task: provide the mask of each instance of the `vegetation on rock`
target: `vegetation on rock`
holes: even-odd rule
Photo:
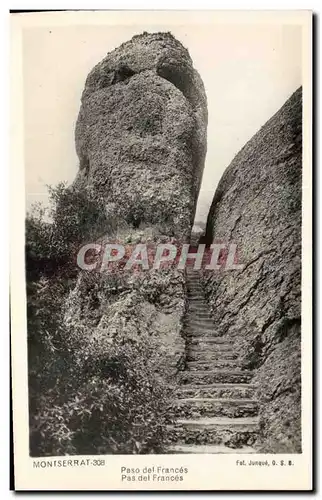
[[[206,148],[207,107],[204,87],[187,51],[170,33],[143,33],[112,51],[90,73],[86,81],[75,133],[76,148],[79,159],[79,171],[72,188],[61,186],[51,191],[52,207],[49,214],[51,222],[47,222],[42,210],[29,216],[26,225],[26,251],[27,273],[31,455],[41,455],[99,453],[148,453],[161,451],[173,384],[184,357],[184,341],[180,333],[185,306],[184,272],[170,268],[156,272],[151,269],[138,273],[106,273],[78,271],[75,258],[81,244],[117,241],[125,245],[137,242],[155,243],[175,240],[181,244],[189,239],[203,170]]]
[[[177,272],[176,280],[167,272],[133,276],[129,273],[122,278],[110,273],[81,273],[76,267],[76,254],[79,242],[93,236],[93,220],[97,221],[97,203],[78,191],[61,185],[51,191],[50,223],[46,219],[45,211],[40,208],[28,215],[26,222],[26,241],[28,344],[30,410],[30,451],[32,456],[72,454],[147,453],[160,451],[167,422],[167,410],[171,396],[171,376],[175,374],[182,355],[182,344],[176,347],[174,330],[180,326],[180,311],[184,309],[183,275]],[[168,328],[159,322],[159,314],[169,318]],[[72,209],[78,208],[78,219],[70,217]],[[73,231],[74,239],[67,238],[69,231]],[[123,289],[120,295],[118,288],[121,280]],[[167,293],[170,282],[173,295]],[[94,222],[95,233],[101,228]]]

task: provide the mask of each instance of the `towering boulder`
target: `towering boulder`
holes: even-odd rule
[[[76,147],[80,162],[80,168],[76,183],[78,187],[87,187],[103,199],[116,217],[135,227],[141,224],[161,226],[161,233],[186,240],[190,235],[204,164],[206,145],[207,108],[204,87],[199,75],[193,67],[188,51],[169,33],[145,33],[134,37],[107,55],[88,75],[82,97],[82,103],[76,127]]]
[[[82,102],[76,127],[76,147],[80,163],[80,168],[73,188],[86,191],[94,201],[100,203],[108,219],[106,230],[96,239],[96,243],[116,242],[127,245],[145,242],[154,245],[161,241],[182,243],[190,237],[205,158],[207,117],[206,96],[200,77],[194,69],[188,51],[169,33],[144,33],[123,44],[108,55],[88,75],[82,97]],[[118,273],[81,271],[76,286],[67,300],[64,321],[67,341],[79,370],[106,382],[110,391],[116,391],[122,402],[119,412],[123,413],[130,438],[119,430],[119,422],[111,431],[111,441],[106,436],[106,428],[98,429],[98,433],[104,434],[106,442],[105,453],[112,449],[126,453],[159,451],[173,383],[184,358],[185,344],[182,332],[182,320],[185,310],[185,283],[183,271],[172,268],[159,270],[150,269],[137,273],[124,270]],[[106,418],[115,419],[115,408],[110,407]]]
[[[215,321],[223,334],[233,337],[239,346],[245,367],[256,370],[255,379],[259,386],[258,395],[261,402],[262,450],[274,452],[299,452],[301,448],[301,401],[300,392],[301,372],[300,367],[301,345],[301,179],[302,157],[302,92],[299,88],[281,108],[240,151],[225,172],[216,191],[207,222],[206,238],[209,243],[215,240],[237,243],[239,262],[245,265],[242,270],[213,272],[205,272],[204,278]]]
[[[90,191],[92,197],[101,203],[107,217],[116,221],[106,229],[102,243],[113,241],[129,245],[140,242],[157,243],[161,241],[175,241],[181,243],[189,239],[203,170],[206,150],[207,107],[204,86],[198,73],[193,67],[188,51],[169,33],[157,33],[149,34],[145,32],[132,38],[110,53],[92,69],[86,80],[75,135],[80,167],[74,185],[77,189]],[[143,277],[124,272],[119,276],[97,276],[96,287],[106,290],[115,287],[115,280],[122,285],[122,294],[113,293],[111,313],[105,303],[106,292],[101,293],[97,314],[96,330],[103,328],[102,339],[117,335],[131,324],[129,331],[145,331],[164,339],[169,348],[169,372],[174,373],[183,355],[184,343],[180,333],[185,301],[183,272],[168,268],[167,272],[145,271]],[[79,307],[79,303],[87,303],[87,296],[82,292],[88,279],[83,272],[72,298],[67,317],[73,322],[88,322],[89,314],[79,315],[87,307]],[[121,319],[122,329],[107,318],[115,309],[115,298],[123,311],[123,301],[139,304],[133,311],[134,316]],[[106,285],[106,280],[111,280],[110,287]]]

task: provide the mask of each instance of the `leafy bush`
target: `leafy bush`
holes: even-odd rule
[[[107,220],[103,201],[94,197],[91,191],[79,190],[72,187],[67,187],[63,182],[54,187],[49,187],[49,199],[50,205],[47,210],[39,204],[33,206],[31,212],[27,214],[26,223],[26,254],[27,272],[33,280],[41,274],[51,275],[56,272],[58,268],[64,267],[65,275],[68,269],[76,271],[76,258],[80,245],[96,240],[98,236],[104,232],[109,233],[115,230],[116,222],[111,216]]]
[[[30,434],[30,452],[32,456],[43,456],[72,454],[149,453],[162,451],[162,444],[168,418],[168,409],[171,396],[167,378],[167,371],[161,368],[164,357],[158,346],[158,341],[149,332],[149,317],[144,315],[139,307],[143,295],[130,287],[122,296],[117,289],[124,283],[115,274],[102,278],[101,273],[77,273],[74,256],[79,245],[96,238],[100,232],[113,233],[116,221],[107,221],[98,204],[90,195],[60,185],[50,191],[51,207],[46,212],[40,205],[27,217],[26,228],[27,294]],[[152,301],[153,290],[148,290],[145,278],[146,293]],[[105,311],[107,326],[101,321]],[[168,285],[166,280],[161,291]],[[67,322],[68,314],[73,318]]]
[[[41,397],[40,410],[33,418],[32,443],[36,449],[32,450],[32,454],[50,455],[75,454],[141,453],[158,452],[161,448],[167,416],[167,395],[162,380],[158,381],[153,373],[153,368],[148,361],[148,355],[143,346],[119,345],[112,345],[109,355],[105,353],[104,359],[95,365],[71,368],[54,390]]]

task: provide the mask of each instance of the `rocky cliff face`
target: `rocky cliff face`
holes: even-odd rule
[[[223,334],[234,338],[239,346],[245,367],[256,370],[255,380],[258,384],[258,395],[261,402],[261,421],[263,442],[258,444],[263,451],[280,452],[299,452],[301,448],[301,400],[300,396],[301,374],[300,368],[301,334],[301,221],[302,93],[300,88],[290,98],[280,110],[270,119],[236,156],[224,174],[216,192],[208,218],[206,235],[207,241],[220,240],[237,243],[239,260],[244,266],[243,270],[212,272],[205,272],[204,277],[206,289],[216,324]]]
[[[181,240],[189,237],[202,175],[206,150],[207,104],[203,83],[193,66],[188,51],[169,33],[145,33],[134,37],[107,55],[88,75],[82,97],[82,103],[76,127],[76,147],[81,167],[75,184],[80,187],[86,187],[102,198],[114,217],[135,227],[146,225],[156,225],[162,234],[175,236]]]

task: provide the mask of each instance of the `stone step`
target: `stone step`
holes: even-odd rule
[[[208,317],[209,318],[192,318],[188,316],[186,318],[186,322],[187,326],[190,326],[194,328],[206,328],[211,329],[215,327],[215,325],[212,319]]]
[[[189,302],[194,303],[197,301],[201,301],[207,304],[206,300],[204,295],[200,293],[195,293],[193,294],[188,292],[188,296]]]
[[[187,288],[199,288],[203,289],[204,288],[202,282],[197,278],[189,278],[186,282]]]
[[[179,386],[176,393],[179,398],[202,398],[206,397],[223,398],[230,398],[235,399],[239,398],[244,399],[254,399],[255,393],[257,386],[254,384],[236,384],[214,383],[215,384],[203,385],[187,385]]]
[[[223,360],[233,360],[238,359],[238,355],[229,345],[228,349],[224,350],[215,348],[210,351],[208,350],[200,350],[202,351],[196,349],[192,350],[190,349],[185,359],[189,362],[191,361],[209,362],[222,359]]]
[[[233,341],[225,337],[219,336],[210,335],[208,336],[204,335],[203,337],[193,337],[193,336],[189,338],[189,345],[192,346],[204,344],[216,344],[225,345],[233,347]]]
[[[256,400],[246,399],[204,398],[198,397],[200,398],[183,398],[175,400],[172,408],[173,414],[178,417],[185,418],[212,417],[222,416],[234,418],[258,415],[258,403]]]
[[[200,337],[200,333],[204,331],[204,337],[209,338],[213,338],[217,337],[221,338],[222,336],[216,327],[213,323],[209,323],[205,324],[205,323],[200,324],[200,322],[190,322],[185,325],[185,329],[187,333],[191,333],[196,332],[196,336]]]
[[[188,310],[192,311],[198,309],[198,310],[209,311],[209,305],[206,301],[205,299],[199,299],[201,298],[194,299],[196,298],[190,298],[189,301]]]
[[[200,308],[196,308],[192,309],[190,307],[187,311],[187,316],[190,316],[195,315],[198,317],[201,315],[207,315],[208,319],[212,317],[209,311],[208,307],[198,307]]]
[[[198,305],[202,304],[209,308],[208,302],[206,301],[205,297],[199,294],[200,295],[196,295],[189,297],[189,305]]]
[[[234,448],[223,445],[204,445],[174,444],[167,447],[165,453],[180,454],[248,454],[257,453],[253,447],[246,446],[242,446],[238,448]]]
[[[217,342],[219,343],[213,342],[202,342],[203,336],[200,335],[200,342],[194,342],[199,337],[193,336],[188,336],[187,334],[186,341],[187,353],[199,351],[199,352],[208,353],[212,355],[218,354],[222,351],[225,352],[230,351],[235,354],[237,352],[233,349],[233,345],[226,342],[224,343]],[[221,337],[215,337],[214,335],[213,339],[221,339]],[[193,342],[190,340],[193,339]]]
[[[212,319],[208,310],[204,309],[205,310],[192,310],[194,311],[188,310],[186,314],[186,318],[190,319],[204,319],[202,318]]]
[[[195,324],[204,322],[212,325],[214,324],[214,320],[213,319],[209,314],[209,312],[205,310],[206,311],[187,311],[185,318],[186,322],[194,322]]]
[[[220,333],[216,328],[215,325],[194,325],[190,323],[191,324],[189,324],[185,326],[185,330],[189,337],[190,338],[195,336],[195,337],[199,339],[206,338],[222,338],[222,334],[221,336]]]
[[[230,369],[222,370],[218,369],[214,369],[211,371],[192,371],[182,372],[181,376],[181,380],[183,384],[191,383],[196,385],[216,383],[246,383],[250,381],[253,375],[252,372],[244,370],[228,370]]]
[[[222,337],[216,329],[209,329],[203,328],[205,329],[199,328],[195,328],[191,326],[186,326],[185,329],[185,334],[188,340],[192,338],[201,339],[204,337],[221,338],[223,338]]]
[[[207,359],[209,360],[189,361],[186,364],[186,369],[193,371],[206,371],[211,370],[215,368],[224,368],[237,369],[242,366],[242,361],[237,359],[210,359],[212,360]]]
[[[199,317],[194,315],[187,315],[185,318],[184,325],[185,323],[186,328],[199,330],[203,328],[213,330],[216,326],[212,319],[208,316]],[[217,333],[221,336],[219,332]]]
[[[206,317],[198,317],[194,316],[194,317],[190,315],[191,316],[186,316],[184,321],[185,327],[185,329],[190,330],[194,330],[199,331],[203,329],[208,330],[212,330],[217,329],[217,327],[213,321],[212,318]],[[217,331],[219,336],[222,336],[222,332]]]
[[[207,341],[203,342],[204,337],[205,338],[219,339],[223,338],[219,335],[219,332],[214,329],[215,330],[198,329],[186,328],[185,331],[187,343],[190,347],[200,345],[204,346],[205,344],[210,347],[215,343]],[[192,338],[193,339],[193,343],[191,343]],[[196,341],[199,340],[199,342]],[[232,344],[231,345],[233,348]]]
[[[210,319],[203,318],[202,320],[200,319],[191,319],[187,320],[187,317],[185,323],[187,329],[199,331],[203,329],[208,330],[214,330],[216,327],[215,323],[209,318]]]
[[[187,357],[192,357],[196,355],[199,357],[206,354],[213,355],[217,355],[221,357],[222,353],[227,352],[232,355],[237,353],[233,349],[233,345],[226,343],[224,344],[204,342],[199,343],[189,344],[189,336],[187,339]],[[219,340],[222,337],[218,337]]]
[[[215,323],[211,317],[204,312],[195,314],[197,313],[191,312],[193,313],[187,313],[185,317],[185,321],[184,321],[187,326],[189,326],[194,325],[192,326],[197,328],[201,325],[199,324],[204,322],[208,324],[206,325],[212,329],[215,325]]]
[[[209,311],[209,308],[205,306],[206,307],[193,308],[193,310],[190,306],[187,311],[186,316],[193,316],[198,317],[208,315],[206,316],[212,319],[212,318]]]
[[[191,299],[200,298],[201,298],[204,300],[206,300],[203,289],[199,288],[201,289],[188,289],[187,293],[188,301],[190,302]]]
[[[259,421],[259,417],[232,418],[224,417],[215,417],[213,418],[187,419],[181,419],[177,420],[177,424],[185,426],[188,428],[207,428],[208,430],[215,429],[227,429],[252,430],[258,430]]]
[[[256,439],[259,429],[259,417],[243,417],[239,418],[217,417],[209,418],[206,417],[197,419],[178,419],[174,424],[167,427],[168,443],[185,444],[225,444],[228,446],[239,447],[245,445],[252,446]]]
[[[208,302],[204,299],[201,304],[196,303],[196,302],[192,297],[189,302],[189,310],[196,309],[196,310],[201,309],[203,309],[209,311],[209,306]]]

